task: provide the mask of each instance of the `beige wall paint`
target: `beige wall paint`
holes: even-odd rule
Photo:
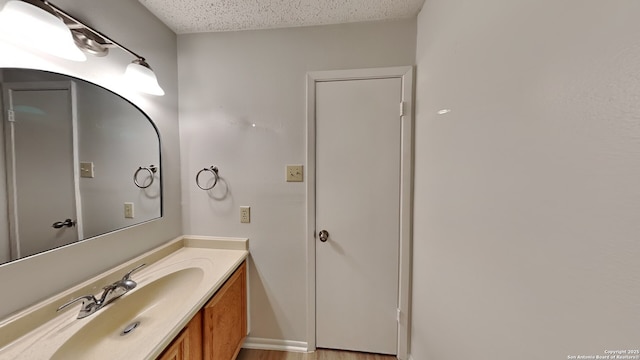
[[[415,61],[415,19],[396,21],[258,31],[182,35],[178,36],[180,91],[180,129],[181,133],[184,218],[185,233],[189,234],[249,237],[251,242],[251,333],[251,337],[307,342],[306,325],[306,183],[285,183],[285,164],[306,164],[306,71],[410,65]],[[215,164],[220,169],[221,183],[209,194],[195,187],[196,171]],[[239,224],[239,208],[242,204],[251,206],[251,224]]]
[[[181,234],[182,225],[180,196],[178,119],[177,104],[177,63],[175,34],[136,1],[120,0],[110,1],[88,0],[59,0],[54,3],[147,58],[157,75],[167,94],[163,97],[155,97],[139,94],[126,88],[119,79],[126,66],[133,58],[115,48],[107,58],[90,58],[86,63],[75,63],[40,54],[3,47],[0,62],[0,67],[30,67],[54,71],[84,78],[118,92],[142,108],[155,122],[161,134],[164,214],[162,219],[99,237],[95,239],[5,265],[0,266],[0,282],[4,289],[0,306],[0,318],[103,271]]]
[[[412,355],[415,360],[481,359],[566,359],[570,355],[604,355],[604,350],[637,349],[640,330],[640,158],[640,48],[638,44],[640,3],[636,1],[521,1],[491,0],[482,2],[429,0],[418,17],[416,141]],[[436,115],[438,109],[451,108],[450,114]]]

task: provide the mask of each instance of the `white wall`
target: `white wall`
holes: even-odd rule
[[[186,234],[237,236],[250,237],[252,261],[250,271],[251,337],[306,342],[306,201],[306,183],[285,183],[285,164],[305,164],[306,154],[306,71],[409,65],[415,60],[415,19],[399,21],[257,31],[182,35],[178,36],[181,143],[182,147],[183,212],[184,229]],[[208,194],[197,188],[194,181],[197,171],[211,165],[219,166],[222,183]],[[239,224],[239,208],[242,204],[251,206],[251,224]]]
[[[57,0],[55,4],[146,57],[156,73],[167,94],[163,98],[138,94],[120,83],[120,75],[132,57],[116,49],[106,58],[90,58],[86,63],[74,63],[4,45],[0,45],[0,67],[27,67],[44,69],[81,77],[111,89],[121,94],[142,108],[155,122],[161,132],[164,203],[163,218],[155,221],[23,260],[0,266],[0,285],[12,291],[4,291],[0,305],[0,319],[8,314],[79,282],[175,237],[181,233],[179,142],[177,117],[177,63],[175,34],[152,15],[139,2],[124,0],[107,1],[93,0]]]
[[[570,355],[603,355],[605,350],[637,349],[640,330],[640,155],[640,49],[638,45],[640,2],[633,0],[510,1],[506,0],[470,1],[428,0],[418,18],[416,147],[415,152],[414,256],[412,353],[415,360],[480,359],[566,359]],[[435,114],[444,107],[452,110],[448,115]]]

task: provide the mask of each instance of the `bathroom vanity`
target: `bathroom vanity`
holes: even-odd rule
[[[42,358],[55,359],[85,358],[96,359],[203,359],[230,360],[235,359],[247,333],[247,272],[248,239],[241,239],[185,236],[174,240],[70,289],[26,309],[0,322],[0,359]],[[110,304],[90,315],[78,320],[81,302],[57,312],[58,308],[70,300],[90,294],[99,294],[102,287],[113,282],[142,263],[147,264],[130,277],[137,282],[137,286]]]
[[[159,358],[159,360],[195,360],[204,359],[231,360],[236,359],[247,333],[246,265],[244,261],[211,299],[193,318],[177,337],[172,342]]]

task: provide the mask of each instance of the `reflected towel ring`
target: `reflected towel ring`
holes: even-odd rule
[[[135,172],[133,177],[134,183],[136,186],[142,189],[150,187],[153,183],[155,178],[154,175],[157,171],[157,167],[155,165],[151,165],[147,167],[139,167]],[[151,181],[146,185],[141,185],[138,181],[138,175],[141,170],[144,170],[148,172],[151,179]]]
[[[204,168],[197,173],[196,178],[196,183],[199,188],[203,190],[209,190],[213,189],[216,185],[219,179],[218,170],[219,172],[218,168],[212,165],[208,168]],[[209,187],[204,187],[200,185],[199,176],[206,171],[210,172],[213,174],[214,178],[214,184]]]

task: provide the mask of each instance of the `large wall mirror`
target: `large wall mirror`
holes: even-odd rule
[[[118,95],[99,86],[74,77],[44,71],[27,69],[0,68],[0,77],[2,120],[0,143],[0,263],[11,261],[154,219],[162,215],[160,152],[160,142],[158,132],[151,120],[137,107]]]

